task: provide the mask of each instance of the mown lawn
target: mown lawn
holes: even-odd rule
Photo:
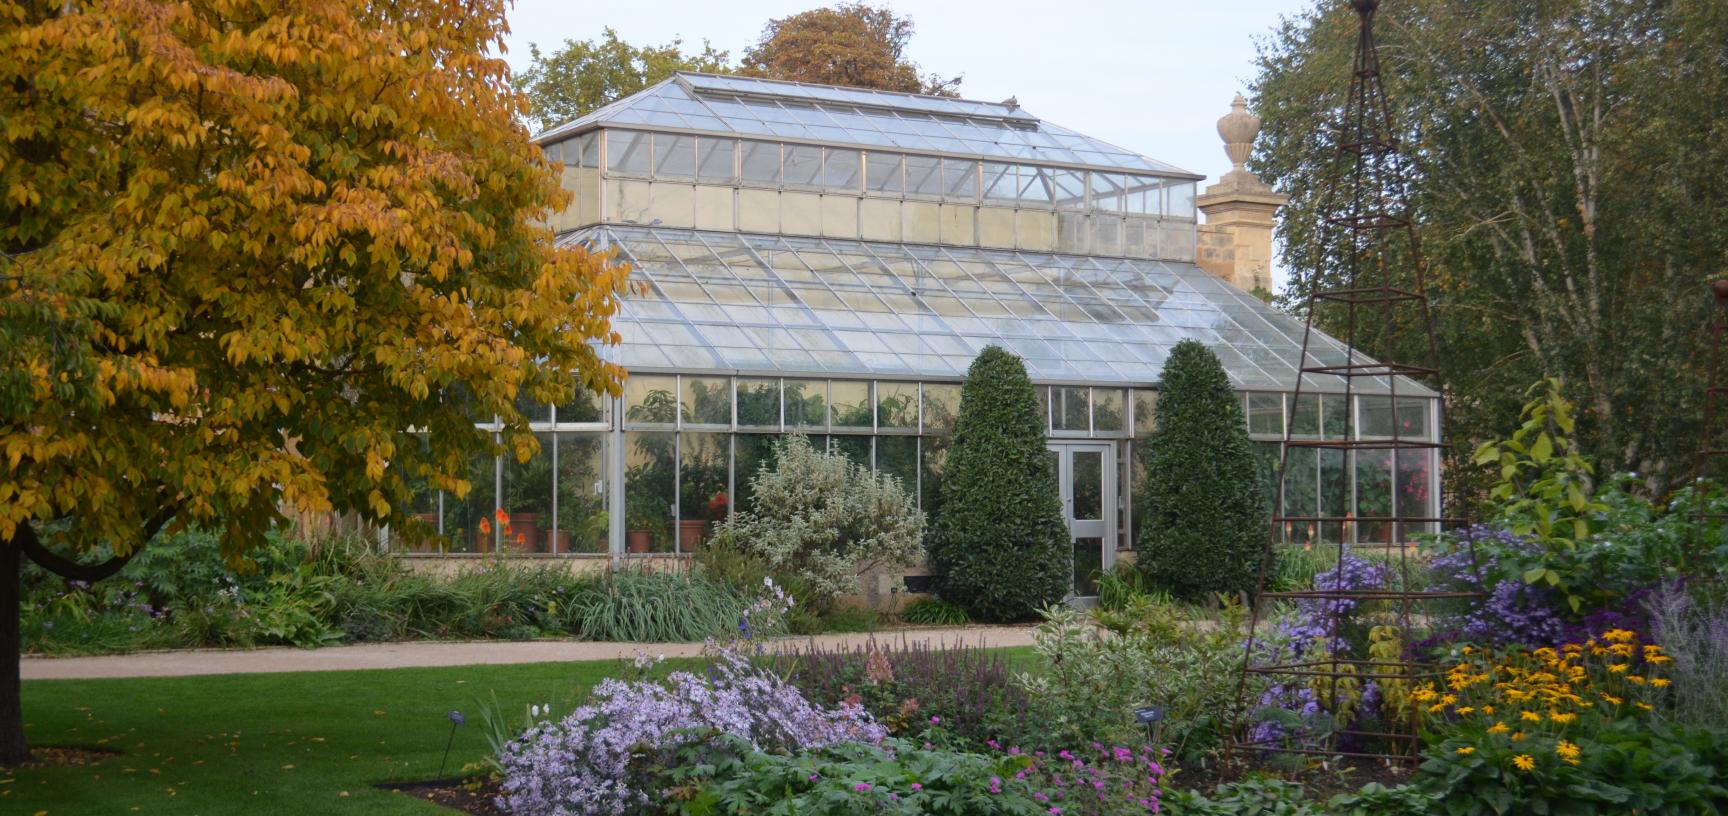
[[[528,703],[550,703],[567,712],[579,694],[607,675],[631,671],[623,661],[170,678],[26,682],[23,695],[27,733],[33,745],[109,746],[125,752],[87,767],[26,769],[0,774],[0,813],[57,816],[77,814],[447,814],[452,811],[373,787],[375,782],[433,779],[451,732],[450,709],[463,711],[468,724],[458,727],[445,775],[482,758],[488,748],[480,708],[494,699],[514,720]],[[1030,649],[1013,649],[1016,664],[1032,660]]]

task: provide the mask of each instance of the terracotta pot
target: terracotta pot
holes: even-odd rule
[[[709,526],[709,522],[705,520],[679,520],[678,525],[678,533],[679,553],[690,553],[695,551],[706,537]]]
[[[506,550],[514,552],[535,552],[541,543],[538,524],[540,514],[528,512],[509,513],[509,526],[505,533]]]
[[[652,531],[644,529],[628,530],[626,536],[627,551],[633,553],[647,553],[652,551]]]

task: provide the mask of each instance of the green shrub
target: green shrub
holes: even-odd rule
[[[1120,624],[1112,634],[1086,624],[1075,611],[1062,605],[1044,611],[1046,620],[1034,632],[1035,649],[1047,669],[1015,676],[1030,702],[1018,736],[1019,745],[1046,748],[1099,741],[1111,744],[1129,744],[1146,736],[1145,728],[1134,721],[1133,710],[1139,706],[1154,705],[1164,714],[1153,732],[1154,743],[1170,748],[1177,762],[1198,762],[1219,747],[1236,702],[1247,624],[1247,610],[1239,604],[1226,605],[1217,620],[1200,620],[1194,612],[1143,596],[1123,611],[1108,614]],[[1257,694],[1258,681],[1252,681],[1247,692]]]
[[[774,464],[751,477],[753,499],[750,507],[735,514],[723,524],[716,538],[722,539],[722,546],[754,556],[776,576],[784,576],[801,584],[805,595],[796,600],[819,612],[828,609],[838,597],[858,592],[857,573],[877,567],[911,567],[922,560],[925,519],[914,498],[893,476],[874,474],[867,468],[841,455],[816,451],[802,435],[791,435],[776,445]]]
[[[936,597],[918,598],[910,603],[899,613],[900,619],[906,623],[924,625],[961,626],[970,622],[965,609],[957,605]]]
[[[1269,513],[1261,470],[1247,432],[1240,401],[1216,355],[1195,340],[1176,344],[1163,370],[1156,428],[1141,445],[1146,478],[1144,527],[1137,545],[1139,563],[1151,582],[1183,598],[1198,599],[1217,593],[1251,593],[1268,535]]]
[[[1069,536],[1062,516],[1055,468],[1045,442],[1046,419],[1020,358],[991,345],[973,362],[964,385],[949,456],[941,483],[942,502],[929,542],[930,564],[938,576],[938,592],[980,621],[1010,621],[1031,618],[1039,608],[1062,598],[1071,585]]]

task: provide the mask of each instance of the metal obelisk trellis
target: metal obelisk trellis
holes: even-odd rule
[[[1261,752],[1414,759],[1420,747],[1420,715],[1408,692],[1438,672],[1410,656],[1414,630],[1430,601],[1467,597],[1474,593],[1431,591],[1412,585],[1413,536],[1446,526],[1437,496],[1402,502],[1400,481],[1407,463],[1438,467],[1438,405],[1420,383],[1439,395],[1437,356],[1424,279],[1424,266],[1408,211],[1404,170],[1382,83],[1372,26],[1380,0],[1349,0],[1361,21],[1355,59],[1337,138],[1337,162],[1317,213],[1316,254],[1310,269],[1307,320],[1293,405],[1302,408],[1305,391],[1319,416],[1321,400],[1343,399],[1342,428],[1320,423],[1312,439],[1297,434],[1295,418],[1286,423],[1272,531],[1263,562],[1239,693],[1234,751],[1250,754]],[[1345,499],[1343,508],[1316,499],[1313,511],[1290,512],[1286,502],[1293,451],[1359,471],[1383,464],[1389,477],[1390,512],[1364,512],[1360,498]],[[1288,591],[1267,591],[1266,572],[1291,532],[1306,533],[1312,545],[1336,549],[1338,567],[1321,572],[1312,586]],[[1275,602],[1295,604],[1308,630],[1298,636],[1267,637],[1268,613]],[[1333,718],[1323,729],[1263,716],[1279,707],[1328,712]],[[1416,364],[1370,359],[1354,349],[1364,340],[1388,358],[1421,343],[1424,339],[1427,359]],[[1377,626],[1374,649],[1344,642],[1345,616]],[[1389,427],[1362,428],[1363,402],[1390,414]],[[1426,412],[1426,433],[1403,433],[1406,409]],[[1380,693],[1379,713],[1369,719],[1364,694],[1371,682]],[[1342,349],[1315,330],[1315,321],[1329,316]],[[1355,718],[1340,716],[1353,706]]]

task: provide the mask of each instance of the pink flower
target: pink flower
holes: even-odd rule
[[[870,790],[872,786],[867,783],[858,783],[853,786],[856,792],[866,792]]]
[[[912,783],[911,790],[915,792],[922,790],[922,785],[919,783]]]

